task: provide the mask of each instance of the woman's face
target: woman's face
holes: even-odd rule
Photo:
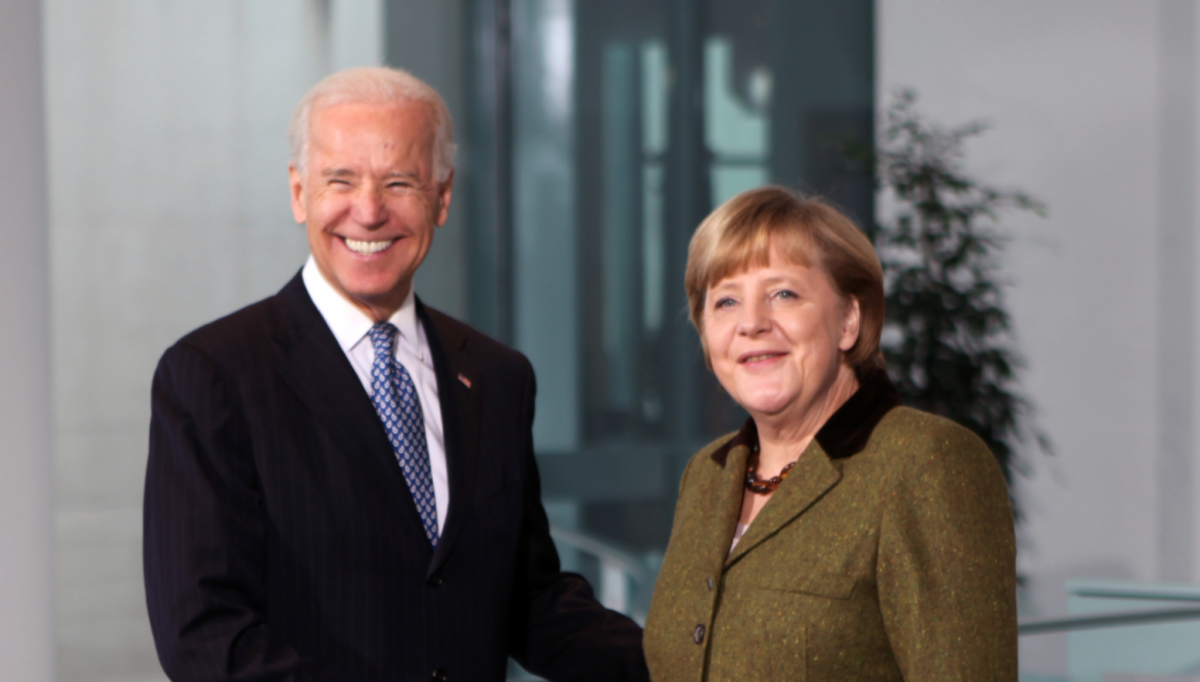
[[[703,334],[714,373],[727,392],[755,418],[777,416],[804,419],[815,407],[818,411],[843,370],[849,371],[841,356],[855,345],[859,328],[859,310],[857,300],[840,298],[830,278],[819,269],[791,263],[772,246],[768,265],[728,277],[707,290],[703,318]]]

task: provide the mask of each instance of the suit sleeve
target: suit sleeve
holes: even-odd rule
[[[265,615],[265,556],[267,521],[253,461],[249,434],[236,387],[208,357],[183,343],[166,351],[153,380],[150,443],[144,502],[144,576],[150,621],[160,661],[169,678],[177,682],[197,680],[244,680],[292,682],[312,679],[294,650],[273,636]]]
[[[553,682],[618,681],[650,680],[642,648],[642,628],[625,616],[604,608],[596,601],[591,587],[581,575],[561,572],[559,558],[549,531],[549,524],[541,500],[540,481],[532,446],[532,428],[536,388],[533,371],[527,367],[524,395],[525,430],[528,435],[523,465],[525,470],[524,526],[521,539],[518,590],[515,600],[512,655],[526,669]]]
[[[981,441],[967,430],[954,427],[953,431],[930,434],[930,446],[917,456],[904,457],[887,502],[881,529],[877,570],[880,605],[889,640],[906,681],[1016,682],[1017,676],[1017,643],[1015,589],[1015,546],[1013,521],[1006,485],[994,458]]]

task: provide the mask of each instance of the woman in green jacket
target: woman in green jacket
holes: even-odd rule
[[[672,533],[646,624],[645,649],[652,676],[657,682],[749,680],[866,681],[1016,681],[1015,542],[1007,489],[995,459],[977,436],[945,419],[903,407],[885,371],[878,346],[885,313],[881,266],[871,244],[851,221],[829,206],[774,187],[739,194],[702,222],[691,242],[685,283],[691,311],[708,363],[724,388],[751,416],[740,431],[716,440],[693,457],[683,475]]]

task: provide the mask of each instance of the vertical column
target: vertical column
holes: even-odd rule
[[[475,224],[467,219],[470,210],[472,170],[463,171],[463,164],[472,162],[472,154],[466,143],[471,137],[471,119],[465,101],[465,21],[467,14],[467,0],[339,0],[339,2],[379,3],[383,25],[380,31],[382,62],[391,66],[407,70],[434,87],[445,100],[454,121],[456,138],[461,150],[456,161],[460,169],[456,177],[449,219],[435,236],[431,250],[415,277],[415,291],[424,302],[456,317],[468,319],[468,281],[479,273],[468,273],[467,248],[475,245],[466,237]]]
[[[709,170],[704,138],[703,23],[699,4],[688,0],[671,0],[668,4],[668,30],[672,80],[669,106],[671,122],[666,161],[667,204],[666,209],[666,251],[671,254],[686,254],[692,233],[710,209]],[[669,365],[664,373],[669,391],[664,410],[670,439],[677,444],[680,472],[689,452],[689,445],[696,440],[699,407],[700,377],[704,367],[696,334],[687,323],[675,317],[669,332]],[[670,315],[687,309],[687,301],[682,286],[686,261],[684,257],[672,257],[668,262],[666,281],[668,285],[665,309]]]
[[[533,440],[539,454],[574,452],[579,446],[580,356],[575,135],[575,36],[578,28],[571,0],[513,0],[512,5],[512,192],[512,344],[528,356],[537,372],[539,390]]]
[[[1196,166],[1195,0],[1160,0],[1159,107],[1159,179],[1157,373],[1158,420],[1157,507],[1157,550],[1158,578],[1165,581],[1188,581],[1192,580],[1193,520],[1192,460],[1195,441],[1192,419],[1194,414],[1194,250]]]
[[[468,194],[469,250],[466,257],[470,279],[468,308],[469,322],[507,344],[512,342],[512,167],[511,0],[468,0],[468,103],[461,168],[465,168],[466,186],[458,186]]]
[[[332,71],[361,66],[376,66],[384,63],[384,0],[334,0],[330,10],[330,45]]]
[[[47,682],[53,679],[53,634],[51,484],[48,251],[40,3],[36,0],[9,0],[0,4],[0,131],[0,201],[5,218],[0,228],[4,246],[0,250],[0,518],[5,519],[0,529],[0,663],[6,679]]]

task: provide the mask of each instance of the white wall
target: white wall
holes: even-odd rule
[[[0,201],[5,217],[0,229],[3,246],[0,250],[0,520],[0,547],[0,677],[31,682],[50,682],[53,678],[52,572],[50,383],[45,139],[44,135],[40,13],[38,0],[10,0],[0,4],[0,141]]]
[[[877,5],[879,106],[883,107],[897,86],[916,87],[922,109],[947,124],[983,118],[995,127],[968,148],[968,167],[977,177],[997,185],[1024,189],[1049,205],[1049,218],[1013,214],[1002,223],[1014,237],[1003,262],[1019,344],[1029,364],[1022,382],[1056,448],[1051,458],[1032,451],[1025,459],[1032,474],[1019,482],[1019,499],[1027,516],[1021,530],[1020,569],[1031,578],[1025,617],[1044,617],[1066,608],[1061,583],[1066,577],[1190,581],[1200,579],[1195,498],[1195,444],[1191,424],[1195,416],[1195,195],[1195,0],[1005,0],[883,0]],[[1023,655],[1036,649],[1023,639]]]
[[[459,3],[417,0],[44,0],[45,70],[50,206],[50,301],[4,296],[3,306],[20,305],[52,320],[54,479],[57,491],[53,517],[57,528],[57,679],[115,682],[161,680],[145,610],[141,565],[141,506],[149,416],[149,385],[159,355],[175,340],[193,328],[277,291],[301,266],[308,253],[303,227],[294,224],[288,202],[286,128],[293,108],[308,87],[335,69],[384,63],[388,17],[403,30],[393,54],[445,91],[452,109],[461,101],[461,82],[453,82],[461,48]],[[465,309],[460,234],[446,237],[447,225],[429,258],[434,270],[418,278],[418,292],[454,314]],[[41,159],[30,157],[20,183],[6,182],[0,191],[20,191],[30,214],[7,224],[29,247],[0,253],[0,277],[46,278],[45,263],[33,257],[45,231],[23,229],[39,220],[29,182]],[[37,30],[24,30],[22,41],[8,42],[10,5],[0,1],[0,66],[34,61],[8,58],[10,49],[36,50]],[[0,477],[0,511],[38,495],[35,479]],[[18,410],[0,409],[0,418],[27,419],[25,432],[36,433],[37,392]],[[0,629],[0,678],[8,679],[7,645],[27,642]],[[27,592],[29,601],[44,598],[45,630],[52,610],[48,593]],[[0,99],[0,121],[8,122],[10,98]],[[50,562],[48,547],[44,555],[30,551],[29,562]],[[48,519],[48,495],[40,496],[47,513],[24,516]],[[0,351],[9,348],[9,337],[0,331]],[[34,0],[16,3],[27,11],[39,4]],[[0,362],[0,386],[10,386]],[[10,585],[0,580],[0,598]],[[0,77],[10,93],[7,71]]]
[[[49,141],[51,300],[57,544],[57,655],[59,680],[119,681],[162,680],[146,617],[141,568],[141,506],[149,417],[149,386],[157,359],[169,344],[189,330],[276,291],[302,266],[308,250],[302,227],[293,222],[288,201],[286,128],[292,109],[305,91],[333,68],[381,61],[381,0],[45,0],[44,5],[47,123]],[[10,679],[7,652],[0,661],[0,678]],[[7,500],[9,480],[4,477],[0,504]],[[30,258],[6,249],[0,258]],[[0,636],[0,652],[14,642]]]

